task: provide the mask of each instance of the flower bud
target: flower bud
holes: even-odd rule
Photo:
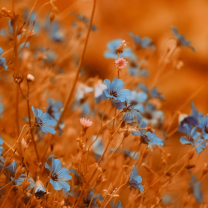
[[[33,75],[29,74],[27,76],[27,81],[29,82],[33,82],[35,79]]]
[[[55,18],[55,13],[53,12],[51,12],[49,17],[50,21],[51,24]]]

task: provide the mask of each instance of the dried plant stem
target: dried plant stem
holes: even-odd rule
[[[58,121],[56,127],[55,125],[55,130],[57,130],[62,119],[63,119],[64,115],[66,112],[68,108],[68,106],[71,100],[77,83],[81,68],[84,58],[90,33],[93,19],[94,13],[95,12],[96,0],[93,1],[93,6],[92,10],[89,24],[85,41],[84,46],[80,60],[74,81],[72,85],[71,91],[69,93],[66,102],[64,106],[64,109]],[[47,146],[42,158],[43,159],[44,159],[47,152],[49,148],[50,147],[54,136],[51,136],[51,139],[49,141],[48,146]]]
[[[3,208],[6,201],[8,197],[10,192],[11,192],[13,188],[18,187],[18,185],[15,185],[11,187],[7,194],[6,198],[5,198],[3,203],[2,204],[0,208]]]
[[[36,144],[34,138],[32,130],[31,126],[32,128],[31,119],[30,111],[29,98],[29,92],[30,94],[29,89],[30,89],[29,86],[29,82],[27,81],[28,90],[26,102],[27,102],[28,115],[30,128],[31,128],[30,131],[31,136],[35,150],[38,161],[39,161],[40,157],[39,159],[39,156]]]
[[[206,140],[203,140],[203,141],[196,146],[197,147],[192,148],[187,152],[189,153],[187,153],[173,164],[174,165],[170,165],[172,166],[168,168],[169,169],[165,171],[163,175],[156,180],[151,186],[152,187],[159,182],[161,178],[162,178],[174,167],[186,157],[190,152],[194,150],[198,147],[204,142],[206,142]],[[131,201],[128,203],[127,207],[136,200],[142,195],[147,192],[150,188],[148,188],[148,189],[137,196]],[[203,133],[201,133],[196,140],[197,141],[200,137],[202,134]]]
[[[123,184],[114,192],[112,196],[110,196],[110,197],[106,203],[104,205],[105,200],[104,200],[102,205],[101,208],[105,208],[111,200],[113,197],[113,195],[114,195],[118,192],[120,192],[118,191],[128,183],[126,182]],[[106,198],[107,198],[107,197],[106,196]]]
[[[24,137],[32,127],[31,127],[27,130],[23,136],[22,136],[24,128],[29,125],[24,125],[20,134],[17,140],[13,146],[8,149],[6,153],[5,152],[3,156],[4,158],[6,154],[12,149],[14,149],[15,145],[20,141],[20,139]]]

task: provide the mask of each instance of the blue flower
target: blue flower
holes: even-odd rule
[[[119,200],[118,202],[115,207],[113,201],[110,202],[111,208],[123,208],[121,202]]]
[[[26,174],[22,174],[18,177],[20,178],[15,178],[14,183],[17,185],[21,186],[23,181],[27,178],[27,182],[31,182],[30,183],[26,190],[29,190],[35,187],[35,183],[33,179],[30,176],[29,178]],[[8,166],[4,168],[9,171],[10,176],[10,180],[14,180],[13,179],[15,176],[17,165],[16,161],[14,161]]]
[[[123,117],[123,121],[128,122],[126,123],[131,123],[135,121],[135,119],[140,123],[142,119],[142,117],[140,113],[137,109],[135,109],[133,105],[128,105],[126,101],[124,102],[116,101],[112,101],[112,102],[114,106],[115,107],[120,110],[123,110],[124,114]]]
[[[50,118],[57,120],[55,121],[59,120],[61,114],[60,109],[62,106],[63,108],[63,105],[61,101],[55,101],[54,103],[52,98],[49,98],[48,100],[48,104],[49,106],[47,110],[47,113],[52,117]]]
[[[139,176],[135,165],[133,165],[133,169],[131,173],[129,178],[129,182],[130,186],[137,188],[140,192],[144,192],[144,189],[141,183],[142,181],[142,180],[141,176]]]
[[[0,136],[0,146],[3,145],[3,141],[4,142],[2,138],[2,136]],[[0,155],[1,155],[3,151],[3,147],[0,147]]]
[[[156,48],[153,44],[151,39],[149,38],[140,38],[140,37],[135,35],[131,32],[129,32],[129,34],[133,39],[135,44],[138,49],[142,48],[146,48],[148,47],[152,49],[156,49]]]
[[[150,145],[158,145],[163,146],[164,144],[162,140],[153,133],[149,131],[145,131],[147,130],[145,129],[147,125],[146,124],[144,121],[142,121],[140,127],[139,126],[139,131],[134,131],[131,133],[135,136],[139,136],[137,135],[141,136],[142,142],[147,144]]]
[[[93,148],[96,160],[97,162],[99,160],[102,155],[104,151],[104,146],[100,137],[99,136],[95,142],[94,141]],[[93,142],[96,138],[96,136],[93,136]]]
[[[162,100],[166,100],[165,99],[161,94],[162,93],[159,93],[156,87],[154,88],[150,91],[150,97],[154,98],[158,98]]]
[[[0,57],[0,65],[3,69],[4,67],[4,70],[7,70],[8,66],[6,64],[6,59],[2,57]],[[3,52],[3,50],[0,46],[0,56]]]
[[[71,12],[71,14],[77,18],[79,20],[86,24],[87,28],[89,25],[89,23],[90,19],[86,17],[81,14],[76,14],[75,12]],[[93,31],[97,31],[98,29],[94,26],[96,25],[91,25],[91,30]]]
[[[103,196],[100,194],[94,195],[94,190],[92,190],[86,197],[83,202],[84,204],[83,208],[88,208],[90,203],[91,202],[91,205],[90,208],[97,208],[99,207],[97,203],[97,200],[100,200],[102,203],[103,199]],[[91,200],[91,199],[92,199],[92,203]],[[92,198],[93,197],[93,200]]]
[[[32,105],[32,110],[35,117],[35,124],[41,128],[42,132],[48,133],[47,132],[54,134],[57,132],[54,130],[55,129],[49,126],[54,126],[56,125],[56,121],[49,116],[48,113],[44,113],[40,110],[36,108],[35,109]]]
[[[198,202],[198,204],[202,203],[203,199],[203,195],[201,190],[200,188],[201,184],[202,183],[198,182],[193,186],[192,185],[191,189],[197,202]],[[194,184],[196,181],[196,177],[193,175],[191,178],[191,180],[190,185]]]
[[[196,51],[196,49],[190,45],[190,41],[186,40],[184,36],[179,34],[178,31],[178,29],[174,27],[172,27],[172,31],[175,36],[179,42],[178,44],[182,46],[186,46],[190,48],[194,51]]]
[[[108,43],[107,45],[108,51],[107,50],[104,54],[105,58],[110,58],[117,59],[118,57],[118,55],[116,51],[116,48],[121,44],[122,40],[123,39],[117,39],[115,40],[114,40]],[[136,58],[135,54],[133,54],[132,50],[129,48],[125,48],[123,52],[122,53],[122,57],[134,59],[133,60],[137,59]]]
[[[140,63],[137,62],[136,64],[135,61],[132,61],[130,64],[130,68],[128,69],[128,73],[133,76],[137,76],[148,77],[149,75],[149,74],[148,70],[144,68],[140,69]]]
[[[35,197],[39,198],[43,198],[46,193],[45,187],[40,184],[42,183],[39,183],[38,186],[35,187]]]
[[[180,142],[183,144],[190,144],[196,146],[197,146],[203,141],[205,140],[201,138],[201,135],[199,138],[200,133],[198,132],[196,132],[196,128],[198,127],[194,127],[192,130],[188,124],[184,124],[184,128],[186,128],[187,137],[186,135],[186,137],[182,136],[180,139]],[[206,148],[206,142],[203,142],[200,146],[196,148],[197,153],[198,153],[202,152],[202,148]],[[196,140],[197,138],[197,142]]]
[[[145,114],[143,116],[143,120],[149,125],[150,123],[150,125],[159,127],[164,121],[164,113],[162,111],[158,110],[156,110],[156,107],[152,104],[148,102],[147,102],[145,106]]]
[[[203,116],[203,114],[197,111],[193,102],[191,102],[192,111],[191,115],[180,116],[179,119],[179,124],[178,131],[181,132],[186,133],[186,127],[185,129],[184,124],[187,124],[191,129],[194,126],[198,127],[199,121]]]
[[[54,189],[55,190],[61,190],[63,187],[63,193],[70,190],[70,185],[65,181],[71,180],[72,176],[68,174],[69,172],[69,170],[65,168],[61,168],[61,161],[58,159],[56,159],[52,158],[52,170],[50,167],[46,162],[45,164],[45,168],[47,168],[51,173],[51,177],[50,182]]]
[[[205,138],[203,139],[208,139],[208,114],[207,116],[202,118],[199,120],[199,124],[198,127],[202,130],[203,134],[201,135]]]
[[[122,91],[122,89],[124,86],[124,82],[120,79],[115,78],[112,82],[112,85],[110,81],[111,80],[106,79],[105,78],[104,83],[107,87],[107,88],[104,92],[106,97],[109,98],[110,98],[123,102],[127,99],[128,96],[131,96],[131,91],[127,89],[123,89]]]

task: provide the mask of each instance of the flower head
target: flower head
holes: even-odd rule
[[[190,48],[194,51],[196,51],[196,49],[195,48],[191,46],[191,42],[187,40],[186,40],[184,36],[179,34],[178,31],[178,29],[174,27],[172,27],[172,31],[176,38],[177,38],[178,42],[179,45],[182,46],[186,46]]]
[[[126,101],[124,102],[116,101],[112,101],[112,102],[114,106],[115,107],[120,110],[123,110],[124,114],[123,117],[123,121],[127,122],[128,123],[132,123],[135,119],[140,123],[142,119],[142,117],[139,111],[132,105],[128,105]]]
[[[90,127],[90,126],[94,123],[88,119],[82,118],[81,117],[80,122],[84,129],[86,129]]]
[[[139,126],[139,131],[135,131],[131,133],[135,136],[140,135],[143,143],[146,143],[151,146],[152,145],[158,145],[163,146],[164,144],[162,140],[153,133],[149,131],[145,131],[147,130],[145,129],[147,125],[146,124],[144,121],[142,121],[140,127]]]
[[[115,61],[115,66],[119,69],[120,69],[124,68],[127,64],[128,63],[124,58],[120,58]]]
[[[110,202],[111,208],[123,208],[121,202],[119,200],[118,202],[114,207],[114,205],[113,201]]]
[[[63,187],[63,193],[70,190],[70,185],[65,181],[71,180],[72,176],[68,174],[69,172],[69,170],[65,168],[61,168],[61,161],[58,159],[56,159],[52,158],[52,169],[46,162],[45,164],[45,168],[47,168],[51,173],[51,177],[50,182],[54,189],[55,190],[61,190]]]
[[[57,132],[54,130],[55,129],[49,126],[54,126],[56,125],[56,121],[49,116],[48,113],[44,113],[40,110],[36,108],[35,109],[32,105],[32,110],[35,117],[35,124],[41,128],[42,132],[48,133],[47,132],[54,134]]]
[[[137,188],[140,192],[144,192],[144,189],[141,183],[142,181],[142,179],[140,175],[139,177],[137,170],[136,171],[136,167],[137,166],[133,165],[133,169],[131,173],[129,178],[129,182],[130,186]]]
[[[27,81],[29,82],[33,82],[35,79],[33,75],[29,74],[27,76]]]
[[[45,187],[43,185],[41,181],[40,183],[39,179],[36,183],[35,192],[35,197],[39,198],[43,198],[46,193]]]
[[[186,128],[186,129],[187,136],[185,137],[183,136],[180,138],[180,142],[183,144],[190,144],[196,146],[194,147],[199,146],[196,148],[196,152],[198,153],[202,152],[202,148],[206,148],[206,143],[204,139],[202,139],[199,132],[196,132],[196,128],[195,126],[192,130],[191,128],[188,124],[184,124],[184,128]],[[201,145],[198,144],[202,143],[201,144]]]
[[[121,39],[118,39],[114,40],[108,43],[107,45],[108,51],[106,51],[104,55],[106,58],[110,58],[117,59],[118,55],[116,50],[118,46],[120,46],[123,40]],[[134,60],[136,59],[136,56],[135,55],[130,48],[126,48],[122,53],[122,56],[128,58],[130,58]]]
[[[131,91],[127,89],[123,89],[122,91],[122,89],[124,85],[124,82],[120,79],[115,78],[112,82],[112,84],[109,79],[104,80],[104,84],[106,84],[107,88],[104,92],[106,97],[109,98],[110,98],[123,102],[127,99],[128,96],[131,96]]]
[[[135,44],[138,49],[141,48],[145,48],[150,47],[148,48],[154,49],[156,48],[153,44],[151,39],[149,38],[140,38],[140,37],[135,35],[131,32],[129,32],[129,34],[133,39]]]

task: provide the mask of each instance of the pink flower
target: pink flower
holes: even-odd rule
[[[84,129],[85,127],[86,129],[90,127],[93,123],[93,122],[88,119],[82,118],[81,117],[80,122]]]
[[[116,60],[115,63],[116,67],[119,69],[120,69],[124,68],[127,64],[128,63],[124,58],[120,58]]]

